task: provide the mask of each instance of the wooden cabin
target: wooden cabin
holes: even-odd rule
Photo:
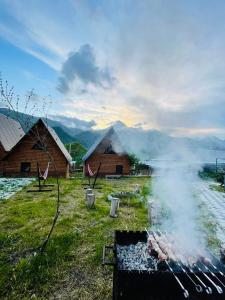
[[[19,141],[3,159],[4,164],[3,168],[3,172],[4,176],[16,177],[19,176],[37,176],[37,162],[39,165],[40,170],[43,174],[49,163],[49,176],[54,176],[58,175],[61,177],[69,177],[69,164],[72,159],[70,155],[66,149],[64,145],[56,133],[46,122],[41,119],[39,119],[32,127]]]
[[[24,135],[25,134],[23,130],[21,125],[16,121],[2,114],[0,114],[0,162],[6,154],[13,148]]]
[[[101,163],[99,174],[102,177],[108,175],[130,175],[130,164],[129,160],[128,155],[123,148],[120,140],[113,127],[111,127],[89,150],[83,158],[84,166],[84,175],[88,177],[88,165],[93,173],[97,171],[100,163]]]

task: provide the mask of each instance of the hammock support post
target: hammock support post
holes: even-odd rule
[[[92,187],[94,190],[96,182],[98,177],[101,166],[101,162],[100,162],[96,175],[94,179],[94,181]]]
[[[45,182],[48,176],[48,171],[50,162],[49,161],[46,169],[43,175],[41,174],[39,166],[39,164],[37,161],[37,171],[38,185],[34,185],[34,187],[38,187],[38,189],[36,190],[29,190],[26,192],[48,192],[53,190],[49,189],[43,189],[46,187],[55,186],[52,184],[45,184]],[[41,184],[41,179],[44,180],[43,184]]]
[[[83,188],[85,189],[92,188],[100,189],[103,187],[98,186],[97,188],[96,183],[96,182],[99,175],[99,172],[101,167],[101,163],[100,161],[97,171],[93,172],[92,171],[89,165],[89,163],[87,167],[88,173],[88,184],[82,184],[87,186]],[[91,177],[94,177],[94,181],[92,185],[91,184]]]

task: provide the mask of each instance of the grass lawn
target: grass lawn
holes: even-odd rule
[[[135,183],[142,185],[142,193],[145,199],[151,182],[149,178],[127,178],[109,181],[103,179],[98,181],[102,188],[96,191],[96,204],[94,208],[88,210],[84,198],[85,192],[82,184],[87,180],[77,179],[64,179],[60,180],[61,188],[61,212],[51,239],[43,256],[35,254],[49,231],[55,210],[55,191],[48,193],[26,193],[26,188],[19,192],[11,198],[0,203],[0,299],[99,299],[106,300],[112,298],[112,268],[101,266],[102,250],[103,245],[112,244],[114,230],[143,230],[147,224],[147,212],[145,201],[141,203],[135,199],[120,205],[118,218],[114,219],[109,217],[109,210],[110,204],[106,197],[110,193],[124,191],[133,191]]]

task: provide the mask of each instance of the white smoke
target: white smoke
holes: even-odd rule
[[[159,228],[172,234],[184,254],[189,256],[194,254],[198,249],[203,251],[204,247],[204,242],[202,233],[198,221],[198,204],[194,192],[194,187],[199,180],[198,175],[198,171],[201,167],[195,162],[199,160],[194,154],[189,152],[185,147],[178,147],[178,149],[173,148],[166,149],[165,153],[168,153],[161,158],[161,164],[156,177],[153,178],[153,192],[155,199],[159,202],[161,209],[159,220]]]

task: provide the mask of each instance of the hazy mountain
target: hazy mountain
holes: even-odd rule
[[[20,123],[25,131],[27,131],[29,126],[36,122],[39,118],[40,117],[33,116],[19,112],[18,113],[10,110],[6,108],[0,108],[0,113],[1,113],[7,116],[20,122]],[[66,133],[71,136],[74,136],[79,133],[83,131],[82,130],[78,128],[69,128],[62,124],[61,122],[60,122],[49,118],[45,119],[49,126],[53,127],[54,128],[60,128]]]
[[[210,162],[215,161],[215,157],[225,157],[225,141],[212,136],[201,138],[192,138],[184,137],[180,138],[176,137],[172,137],[162,132],[155,130],[149,130],[145,131],[139,128],[134,128],[123,126],[119,126],[117,132],[124,146],[129,152],[134,153],[143,160],[147,159],[167,157],[166,156],[169,150],[175,153],[178,148],[185,155],[193,156],[193,159],[200,161],[206,161]]]
[[[205,160],[212,160],[216,157],[225,157],[225,141],[213,136],[198,138],[187,138],[189,137],[178,138],[172,137],[164,133],[157,130],[144,130],[137,127],[128,127],[120,121],[115,122],[108,124],[114,127],[127,151],[135,154],[142,159],[149,159],[158,157],[164,154],[169,149],[182,148],[188,149],[199,157],[201,157]],[[47,119],[48,124],[55,129],[57,133],[64,143],[78,142],[88,149],[102,134],[106,130],[85,130],[75,127],[68,127],[57,121],[51,119]],[[19,121],[21,122],[23,127],[25,127],[27,118],[34,122],[39,118],[29,116],[19,112]],[[13,118],[17,119],[17,117],[10,111],[4,108],[0,108],[0,112]]]
[[[101,136],[101,131],[98,131],[90,130],[88,131],[84,131],[74,136],[75,140],[77,141],[87,148],[88,148],[93,144],[95,143],[97,139]]]
[[[54,127],[56,126],[51,127],[53,128],[64,144],[70,143],[74,141],[74,137],[70,135],[65,131],[64,130],[62,127],[58,126]]]

